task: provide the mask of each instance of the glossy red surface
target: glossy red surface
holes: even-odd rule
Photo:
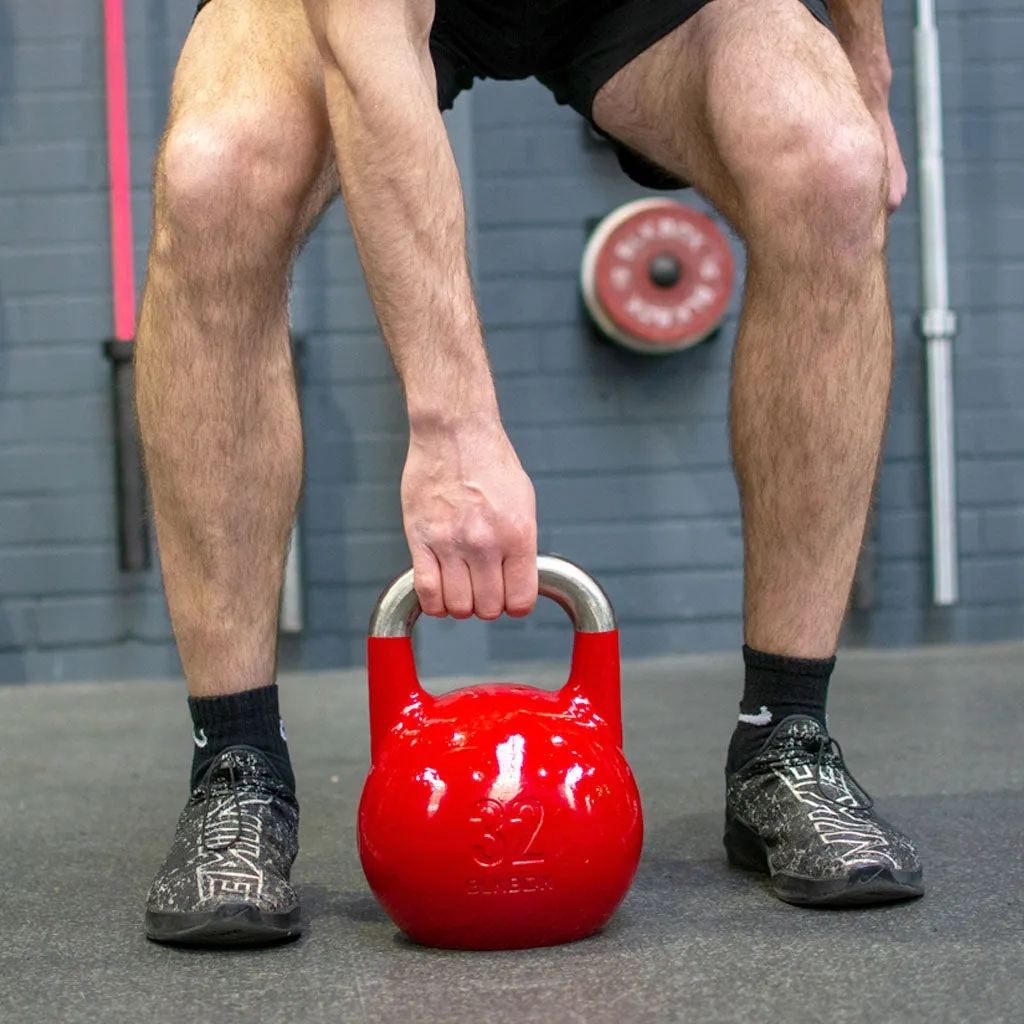
[[[569,942],[592,934],[608,921],[629,889],[640,857],[643,828],[639,792],[621,749],[617,633],[576,634],[572,676],[557,694],[515,684],[491,684],[464,689],[436,698],[424,693],[417,680],[408,638],[370,638],[372,764],[359,808],[359,849],[368,883],[390,917],[410,938],[429,945],[466,949],[510,949]]]

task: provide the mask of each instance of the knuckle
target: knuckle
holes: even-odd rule
[[[471,526],[466,529],[463,536],[463,546],[466,550],[479,558],[487,558],[496,554],[498,549],[497,539],[494,531],[488,524],[480,523]]]
[[[518,520],[512,524],[511,534],[515,541],[524,546],[533,543],[536,538],[537,531],[535,518],[524,518]]]
[[[428,572],[421,569],[413,568],[413,585],[416,589],[417,596],[421,599],[435,597],[440,593],[440,581],[437,576],[437,572]]]
[[[531,528],[524,528],[518,535],[516,539],[518,549],[524,553],[524,557],[532,558],[536,555],[537,543],[537,535],[535,530]]]
[[[439,614],[438,609],[443,609],[442,593],[440,578],[434,566],[426,569],[416,564],[417,560],[414,560],[414,571],[413,582],[418,602],[423,612],[429,615]]]
[[[429,547],[435,552],[445,555],[449,554],[455,550],[457,546],[455,540],[454,531],[446,527],[435,528],[431,531],[428,543]]]

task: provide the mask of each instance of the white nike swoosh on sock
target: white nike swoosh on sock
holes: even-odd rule
[[[197,747],[201,749],[205,748],[208,744],[208,738],[205,733],[205,730],[200,729],[198,734],[193,735],[194,742]]]
[[[772,714],[766,706],[762,705],[758,714],[739,714],[738,719],[740,723],[756,726],[766,726],[774,720]]]

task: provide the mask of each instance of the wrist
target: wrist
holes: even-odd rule
[[[892,81],[892,68],[884,48],[881,53],[871,52],[862,55],[850,54],[850,60],[856,75],[862,96],[872,113],[887,112]]]
[[[483,403],[471,405],[465,403],[456,407],[442,407],[430,404],[413,406],[410,402],[408,413],[411,437],[421,439],[468,434],[488,434],[502,429],[500,415],[496,401],[492,404]]]
[[[888,114],[890,90],[892,81],[892,69],[884,42],[881,47],[867,44],[861,45],[848,45],[844,43],[844,49],[856,79],[859,91],[869,111],[876,119]]]
[[[418,436],[429,436],[502,429],[496,392],[489,370],[485,365],[484,372],[467,373],[463,371],[436,378],[425,386],[406,384],[407,410],[411,433]]]

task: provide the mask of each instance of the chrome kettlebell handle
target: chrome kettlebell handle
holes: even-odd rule
[[[613,631],[618,627],[611,602],[599,584],[579,566],[559,556],[544,554],[538,556],[539,593],[559,604],[567,613],[577,633],[601,633]],[[396,578],[381,594],[370,620],[369,636],[381,638],[409,637],[421,611],[413,582],[413,572],[411,568]]]

